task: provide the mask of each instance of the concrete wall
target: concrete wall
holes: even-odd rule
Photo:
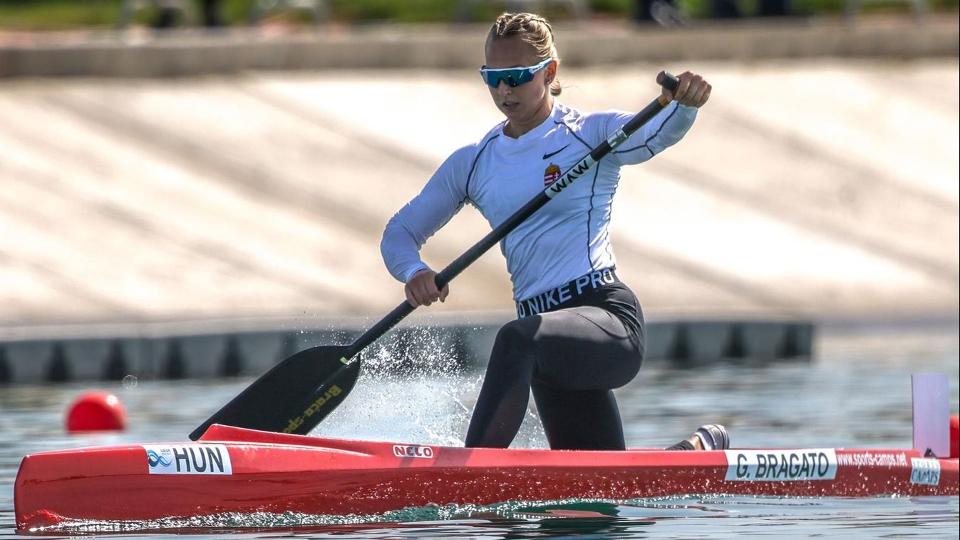
[[[397,70],[369,72],[278,73],[169,81],[121,80],[20,80],[0,86],[0,325],[15,327],[63,322],[132,321],[307,315],[380,315],[402,300],[401,287],[385,271],[377,248],[384,223],[414,194],[448,153],[484,134],[499,119],[475,73]],[[673,69],[693,68],[707,75],[716,89],[687,138],[646,164],[624,169],[611,227],[621,277],[637,291],[650,319],[689,317],[902,317],[956,314],[958,303],[958,68],[955,60],[900,61],[680,62]],[[587,110],[639,108],[657,93],[652,78],[663,65],[633,64],[616,68],[567,69],[561,73],[565,103]],[[493,249],[454,281],[449,301],[427,311],[512,311],[510,288],[502,256]],[[441,269],[490,230],[483,218],[468,206],[425,245],[424,257]]]

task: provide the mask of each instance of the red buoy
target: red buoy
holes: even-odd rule
[[[125,429],[126,421],[126,412],[124,406],[114,394],[100,391],[92,391],[83,394],[74,401],[68,410],[66,420],[66,428],[69,433],[96,431],[116,431]]]

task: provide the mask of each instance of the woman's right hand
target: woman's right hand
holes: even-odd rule
[[[435,278],[437,273],[429,269],[425,269],[418,272],[409,280],[405,286],[405,292],[407,300],[413,307],[418,307],[422,305],[430,306],[436,299],[443,303],[449,292],[449,284],[440,290],[436,287]]]

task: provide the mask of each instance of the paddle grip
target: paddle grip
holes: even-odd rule
[[[665,71],[661,71],[656,78],[657,83],[672,92],[676,90],[679,84],[679,80],[673,75]]]

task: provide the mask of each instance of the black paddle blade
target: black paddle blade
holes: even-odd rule
[[[338,346],[322,346],[310,348],[297,353],[276,365],[199,426],[190,435],[190,439],[197,440],[211,424],[221,424],[265,431],[306,434],[324,417],[343,401],[355,383],[359,373],[360,361],[355,360],[347,364],[348,347]]]
[[[294,434],[305,435],[311,431],[344,400],[352,389],[359,375],[360,362],[357,358],[345,366],[338,358],[337,362],[342,365],[333,373],[307,398],[300,397],[301,401],[299,406],[289,408],[286,424],[282,432]]]

